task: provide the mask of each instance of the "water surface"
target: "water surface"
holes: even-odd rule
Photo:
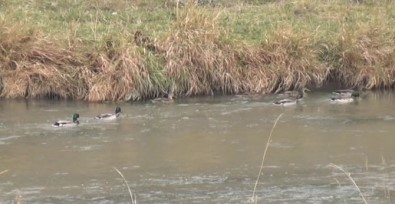
[[[113,167],[118,168],[124,175],[139,203],[247,203],[252,194],[268,137],[274,121],[280,113],[284,113],[274,132],[257,189],[258,203],[361,203],[361,197],[351,182],[341,171],[327,166],[332,162],[351,174],[369,203],[395,203],[395,108],[395,95],[389,92],[367,93],[359,102],[348,104],[329,104],[327,93],[315,92],[307,97],[301,104],[291,107],[272,106],[273,97],[248,97],[238,96],[179,99],[175,104],[127,103],[92,103],[65,101],[0,100],[0,171],[9,170],[0,175],[0,203],[12,203],[19,199],[29,203],[130,203],[130,198],[126,187]],[[75,111],[81,115],[79,128],[54,128],[50,125],[58,119],[70,119]],[[123,115],[117,121],[101,122],[93,119],[96,114],[113,111],[118,104],[122,107]]]

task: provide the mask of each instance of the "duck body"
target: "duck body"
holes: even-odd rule
[[[332,95],[330,99],[331,102],[342,104],[354,102],[356,99],[356,98],[360,97],[362,89],[358,90],[350,89],[346,89],[342,90],[339,90],[332,92]]]
[[[116,107],[115,112],[116,113],[106,113],[97,115],[95,118],[99,120],[113,120],[117,119],[120,115],[121,113],[121,109],[120,107]]]
[[[78,126],[79,124],[79,114],[77,113],[76,112],[73,116],[73,120],[71,121],[65,120],[61,120],[57,121],[51,125],[54,127],[71,127]]]
[[[287,99],[282,99],[274,102],[273,104],[277,105],[288,106],[296,105],[298,103],[298,99],[294,99],[286,98]]]

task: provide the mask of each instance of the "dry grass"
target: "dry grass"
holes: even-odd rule
[[[263,94],[309,86],[320,86],[329,81],[339,82],[346,86],[361,86],[370,89],[395,87],[395,32],[389,28],[394,27],[395,5],[390,2],[369,2],[356,5],[341,1],[327,2],[312,0],[291,3],[282,1],[265,3],[241,0],[236,3],[218,1],[216,7],[194,4],[179,6],[172,1],[132,1],[118,0],[109,2],[104,0],[76,1],[69,5],[62,1],[53,2],[45,1],[31,2],[24,7],[12,2],[3,2],[2,5],[8,8],[0,17],[0,96],[4,98],[64,98],[94,101],[144,100],[163,95],[174,84],[176,96],[257,93]],[[21,15],[27,17],[22,20],[18,19]]]
[[[175,93],[188,95],[209,94],[216,92],[223,92],[230,93],[234,92],[234,86],[238,87],[237,82],[233,80],[232,75],[226,71],[236,71],[233,64],[234,60],[228,54],[226,47],[222,47],[220,41],[220,36],[225,32],[218,23],[219,13],[213,15],[190,4],[189,7],[179,13],[176,21],[170,34],[165,40],[163,44],[166,59],[165,70],[166,76],[172,81],[176,81],[176,88]]]
[[[344,82],[349,86],[364,86],[369,89],[374,88],[388,88],[394,86],[395,74],[395,42],[390,39],[395,39],[395,33],[387,31],[386,25],[384,25],[378,22],[373,22],[370,24],[364,24],[360,25],[356,28],[344,28],[338,40],[333,47],[327,49],[337,50],[336,64],[332,64],[334,72],[336,72],[335,80]]]
[[[16,98],[20,97],[31,98],[47,97],[58,96],[64,98],[79,98],[78,93],[75,89],[79,89],[80,83],[75,86],[69,75],[69,71],[74,70],[72,66],[80,63],[74,56],[72,51],[64,48],[56,44],[54,40],[32,29],[25,29],[23,24],[8,25],[3,20],[0,24],[4,28],[0,32],[0,49],[1,47],[0,57],[2,65],[0,72],[2,77],[3,87],[1,96],[8,98]],[[76,95],[69,95],[73,93]]]

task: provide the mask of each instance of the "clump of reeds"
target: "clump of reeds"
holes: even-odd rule
[[[75,82],[69,67],[80,63],[73,53],[69,50],[56,44],[54,40],[34,29],[26,28],[21,24],[8,25],[5,21],[0,21],[0,25],[1,29],[0,34],[0,63],[2,64],[0,72],[1,73],[2,89],[1,96],[8,98],[16,98],[20,97],[33,98],[58,96],[62,98],[79,98],[85,93],[78,94],[75,90],[79,87],[73,86]],[[74,92],[76,95],[69,94]]]
[[[225,31],[219,24],[219,17],[220,13],[210,13],[190,3],[189,6],[180,11],[173,26],[172,31],[163,43],[166,54],[165,73],[167,78],[176,83],[178,88],[174,92],[180,92],[185,95],[213,94],[215,92],[233,93],[238,92],[237,88],[240,81],[235,64],[235,60],[231,50],[221,42],[221,35],[225,35]]]
[[[130,4],[123,0],[118,0],[110,2],[102,0],[91,0],[87,3],[75,1],[72,6],[73,12],[65,16],[59,14],[65,6],[63,3],[39,2],[29,5],[27,14],[38,20],[49,20],[49,26],[54,25],[57,30],[53,34],[45,31],[51,30],[43,25],[35,27],[30,25],[35,20],[16,21],[16,16],[24,9],[18,8],[14,15],[9,8],[4,15],[0,15],[0,96],[7,98],[67,98],[93,101],[144,100],[168,93],[173,86],[175,95],[182,96],[216,94],[269,93],[309,86],[319,86],[327,81],[335,81],[347,86],[364,86],[368,88],[386,88],[395,86],[395,33],[390,29],[394,24],[391,17],[394,13],[392,3],[365,2],[357,5],[339,1],[334,3],[307,1],[291,3],[283,2],[275,2],[264,4],[252,1],[240,0],[238,6],[234,3],[226,3],[227,7],[215,8],[200,6],[192,3],[181,7],[172,6],[168,1],[135,1]],[[234,9],[241,10],[245,18],[269,19],[260,24],[235,20],[239,14],[235,14]],[[166,17],[164,21],[148,14],[145,8],[155,10],[159,9]],[[252,11],[266,8],[269,14],[256,17],[258,13]],[[251,26],[253,30],[244,35],[234,31],[242,31]],[[67,22],[67,26],[51,19],[61,19]],[[161,26],[160,32],[151,26],[156,23]],[[17,4],[8,1],[4,6],[11,7]],[[37,15],[42,9],[46,12],[42,18]]]
[[[23,29],[24,25],[11,25],[3,24],[0,33],[1,40],[0,45],[2,51],[0,54],[0,63],[2,63],[1,74],[1,96],[7,98],[65,98],[95,101],[117,101],[132,97],[132,99],[142,99],[147,98],[151,91],[150,82],[150,73],[144,65],[135,45],[114,38],[103,40],[103,46],[89,52],[82,50],[73,50],[73,47],[66,47],[47,36],[32,29]]]
[[[311,34],[293,29],[281,27],[275,30],[271,33],[263,40],[262,45],[255,50],[250,60],[250,67],[255,70],[258,69],[261,71],[254,75],[259,77],[259,78],[268,80],[268,85],[264,88],[272,91],[276,91],[294,89],[311,85],[321,85],[326,78],[328,70],[317,58],[318,52],[314,49],[316,39]],[[267,73],[264,75],[258,75],[261,73]]]
[[[346,16],[342,25],[341,31],[334,41],[329,41],[324,50],[326,60],[332,69],[331,79],[337,81],[341,82],[347,86],[354,86],[365,87],[370,89],[375,88],[387,88],[394,87],[395,83],[395,40],[395,33],[387,28],[393,26],[392,22],[387,15],[378,15],[378,12],[386,13],[386,11],[381,9],[371,10],[368,21],[358,22],[353,22],[353,16]]]

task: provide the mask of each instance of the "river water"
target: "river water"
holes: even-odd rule
[[[254,97],[238,96],[179,99],[173,104],[131,103],[91,103],[70,101],[22,100],[0,100],[0,203],[15,203],[21,201],[27,203],[130,203],[130,197],[126,186],[114,167],[122,172],[132,191],[136,195],[138,203],[248,203],[253,191],[270,131],[276,118],[283,113],[274,131],[255,193],[259,203],[363,203],[361,196],[350,179],[340,170],[328,165],[333,163],[349,173],[368,203],[395,203],[395,95],[391,92],[368,92],[358,102],[347,104],[333,104],[328,101],[328,93],[316,91],[305,98],[302,103],[288,107],[272,105],[273,97]],[[58,119],[70,119],[74,112],[80,113],[80,126],[69,128],[55,128],[50,125]],[[106,122],[96,121],[93,116],[105,112],[113,112],[117,105],[121,106],[123,114],[118,120]]]

